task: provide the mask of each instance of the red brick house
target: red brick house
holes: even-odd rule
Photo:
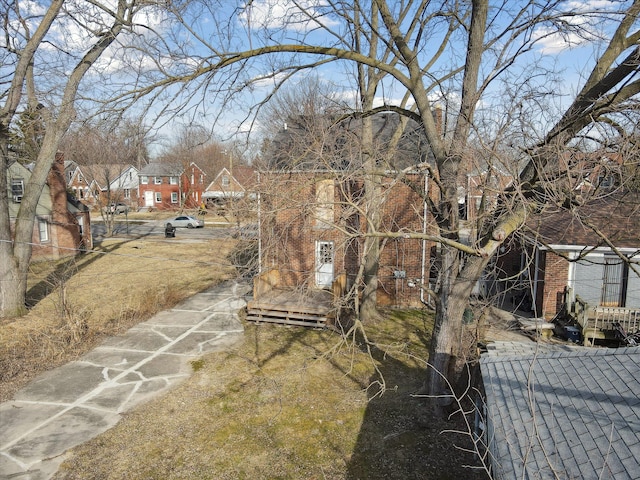
[[[183,208],[198,208],[203,202],[203,196],[206,176],[205,172],[192,162],[185,168],[181,165],[158,163],[151,163],[142,168],[139,172],[138,197],[141,208],[152,208],[162,210],[169,210]]]
[[[277,269],[280,286],[295,289],[327,289],[338,276],[345,273],[347,286],[353,284],[361,266],[364,241],[360,234],[365,231],[365,219],[357,207],[363,188],[362,178],[339,180],[330,172],[261,172],[259,185],[260,197],[260,232],[261,272]],[[421,232],[426,229],[423,193],[427,186],[427,176],[413,173],[403,182],[388,178],[383,181],[382,222],[381,232],[392,232],[392,238],[384,239],[380,258],[378,276],[379,285],[377,298],[380,305],[419,305],[425,298],[420,286],[428,283],[430,246],[425,240],[405,238],[401,232]]]
[[[83,168],[77,162],[69,160],[65,160],[64,165],[64,172],[66,184],[69,191],[72,192],[76,199],[91,207],[95,206],[97,203],[97,196],[99,192],[97,194],[92,187],[90,178],[83,172]]]
[[[536,316],[552,318],[560,311],[566,301],[572,303],[576,295],[592,307],[617,307],[640,308],[640,277],[636,271],[638,266],[630,267],[620,256],[624,256],[631,260],[640,260],[640,194],[617,192],[588,202],[572,211],[548,209],[528,222],[523,246],[513,244],[499,260],[503,278],[518,278],[518,289],[530,296],[532,310]],[[572,297],[566,298],[566,292],[570,292]]]
[[[73,255],[83,250],[93,248],[92,240],[89,210],[87,206],[76,200],[73,196],[68,194],[63,155],[58,154],[50,172],[36,209],[36,220],[32,239],[33,243],[33,258],[56,258]],[[24,190],[31,173],[27,167],[15,161],[8,167],[9,205],[9,213],[13,224],[17,215]]]

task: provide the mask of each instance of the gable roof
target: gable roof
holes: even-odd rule
[[[480,362],[486,397],[486,418],[490,452],[493,457],[493,474],[496,479],[542,479],[571,478],[592,479],[637,478],[640,471],[640,347],[610,349],[585,347],[517,355],[482,356]]]
[[[135,168],[128,164],[92,164],[90,165],[84,165],[79,167],[85,178],[89,184],[94,183],[98,185],[103,190],[107,188],[107,182],[113,187],[114,183],[126,172]]]
[[[180,176],[184,171],[183,165],[155,162],[153,162],[146,165],[139,170],[139,175],[144,176]]]
[[[255,168],[248,166],[242,166],[234,166],[232,170],[232,175],[236,181],[246,189],[256,185],[257,180]]]
[[[571,210],[548,207],[540,214],[533,217],[527,224],[528,236],[546,245],[556,245],[586,247],[593,247],[604,245],[602,238],[595,232],[594,227],[598,230],[618,248],[635,248],[640,247],[640,197],[637,193],[627,192],[607,196],[595,199]]]

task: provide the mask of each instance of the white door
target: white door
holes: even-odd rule
[[[316,286],[323,288],[327,288],[331,286],[334,278],[333,270],[334,256],[334,243],[325,241],[316,241],[316,269],[315,276]]]
[[[145,202],[145,206],[148,207],[153,207],[154,205],[154,192],[152,191],[145,191],[145,196],[144,194]]]

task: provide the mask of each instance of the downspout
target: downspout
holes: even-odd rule
[[[422,245],[421,273],[421,285],[420,300],[422,304],[428,304],[425,300],[425,291],[424,287],[425,283],[426,257],[427,242],[426,238],[423,238]],[[425,197],[423,205],[423,230],[422,234],[426,236],[427,230],[427,224],[428,204],[427,200],[428,196],[428,173],[423,176],[425,176],[424,187],[424,191]],[[427,282],[429,280],[427,277]],[[429,298],[430,303],[431,298]]]

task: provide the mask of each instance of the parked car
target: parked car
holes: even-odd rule
[[[165,224],[165,228],[169,227],[186,228],[204,228],[204,221],[188,215],[181,215],[169,220]]]
[[[118,214],[127,213],[129,210],[129,206],[125,204],[121,203],[113,203],[109,205],[108,210],[109,213]]]

